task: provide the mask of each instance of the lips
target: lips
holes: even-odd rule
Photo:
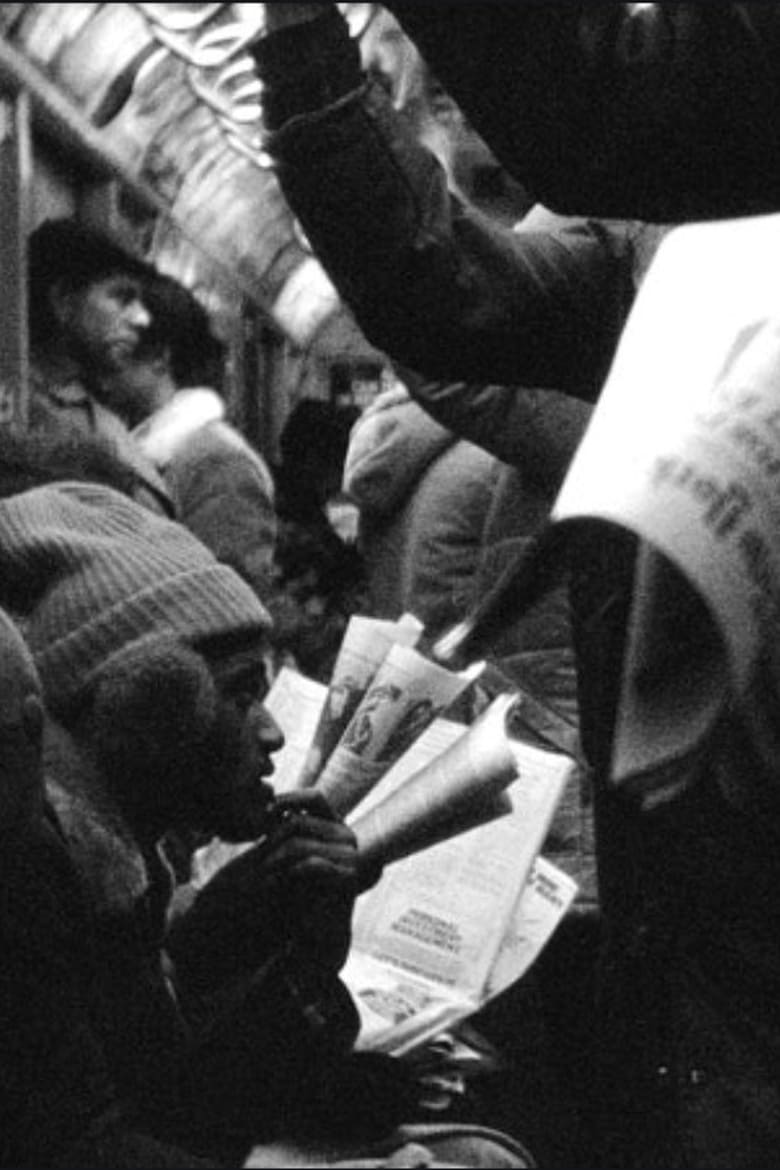
[[[108,344],[109,349],[114,353],[119,355],[128,357],[132,356],[138,345],[139,339],[137,336],[129,336],[111,339]]]

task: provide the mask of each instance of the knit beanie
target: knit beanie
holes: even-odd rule
[[[179,524],[158,516],[110,488],[92,483],[67,482],[39,487],[0,501],[0,600],[19,620],[42,679],[46,701],[53,712],[66,708],[79,694],[108,657],[149,634],[171,634],[190,644],[222,635],[256,635],[271,625],[269,615],[249,588],[233,570],[218,562],[209,550]]]

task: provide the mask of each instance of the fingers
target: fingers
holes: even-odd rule
[[[281,794],[277,799],[277,805],[285,810],[297,811],[326,820],[337,820],[336,816],[325,797],[319,792],[312,789],[304,789]]]
[[[301,878],[309,878],[313,881],[320,879],[329,882],[339,878],[356,882],[358,863],[357,851],[352,841],[324,840],[301,836],[292,836],[276,843],[266,856],[263,868],[269,877],[283,873]]]

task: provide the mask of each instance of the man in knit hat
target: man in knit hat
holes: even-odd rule
[[[358,886],[355,838],[317,795],[275,801],[264,780],[282,736],[262,704],[267,615],[249,587],[187,532],[102,485],[68,482],[34,489],[0,501],[0,602],[14,614],[28,642],[50,718],[45,721],[46,807],[34,820],[38,842],[0,882],[0,1068],[0,1165],[160,1166],[239,1165],[253,1143],[289,1133],[391,1130],[410,1103],[407,1078],[389,1060],[352,1055],[357,1013],[337,975],[349,947],[351,910]],[[259,841],[206,885],[187,912],[169,926],[171,880],[159,844],[170,829]]]

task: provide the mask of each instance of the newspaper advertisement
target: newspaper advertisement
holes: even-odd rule
[[[496,956],[513,909],[544,840],[557,804],[572,771],[568,758],[523,745],[522,760],[515,779],[506,790],[512,806],[511,814],[442,842],[386,867],[381,884],[357,903],[353,936],[357,949],[451,987],[472,998],[481,991]]]
[[[387,1052],[399,1056],[411,1052],[439,1033],[473,1014],[492,998],[508,988],[528,971],[573,902],[577,888],[574,881],[546,859],[538,856],[509,918],[496,957],[483,986],[471,994],[436,978],[411,972],[403,963],[377,958],[355,945],[341,974],[352,994],[360,1013],[361,1028],[357,1044],[358,1049]]]

